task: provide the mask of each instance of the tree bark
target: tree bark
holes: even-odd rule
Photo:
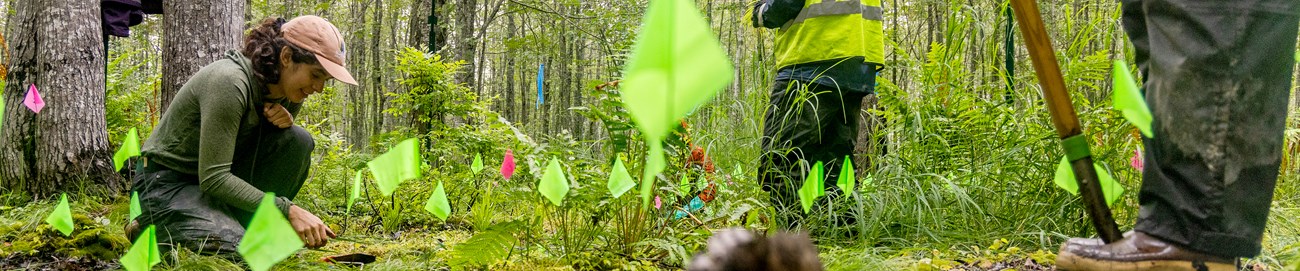
[[[432,52],[428,50],[429,35],[428,37],[430,26],[428,21],[428,17],[432,12],[433,0],[412,0],[410,8],[410,16],[408,19],[408,32],[406,44],[407,46]]]
[[[354,30],[345,42],[349,43],[348,47],[352,52],[348,65],[354,76],[360,82],[364,82],[368,76],[368,71],[365,67],[368,47],[365,33],[366,17],[369,5],[366,1],[353,1],[349,3],[351,20]],[[349,140],[355,150],[364,151],[369,148],[367,131],[365,125],[366,121],[365,114],[367,110],[365,99],[365,85],[344,87],[348,89],[347,98],[349,102],[347,106],[350,116],[347,120]]]
[[[477,15],[476,11],[477,0],[457,0],[456,11],[456,22],[458,26],[456,52],[456,60],[460,60],[465,61],[465,66],[460,70],[464,71],[456,76],[457,82],[468,85],[474,82],[476,67],[475,59],[476,49],[476,41],[472,39]],[[473,88],[478,89],[475,85]],[[480,95],[483,93],[475,93]]]
[[[113,169],[105,119],[104,56],[100,22],[100,8],[97,1],[54,0],[33,0],[14,3],[16,13],[7,27],[6,35],[14,52],[5,87],[6,110],[0,140],[0,185],[7,192],[23,192],[34,198],[47,198],[62,192],[78,192],[91,195],[114,195],[124,187],[124,181]],[[35,84],[46,104],[39,115],[22,105],[30,84]]]
[[[164,112],[175,95],[191,75],[203,67],[221,58],[226,51],[241,48],[245,2],[238,0],[218,0],[201,2],[187,1],[163,1],[164,14],[163,25],[163,63],[160,99],[160,107]]]

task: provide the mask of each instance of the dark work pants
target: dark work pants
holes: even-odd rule
[[[222,254],[235,252],[252,213],[229,206],[206,194],[200,188],[197,176],[183,173],[157,165],[147,166],[134,177],[132,190],[139,192],[143,214],[138,219],[140,226],[157,225],[158,242],[171,244],[204,253]],[[293,200],[307,178],[314,142],[310,134],[301,127],[295,126],[285,129],[266,127],[258,145],[256,137],[239,144],[232,166],[232,173],[264,192],[273,192],[278,195]]]
[[[1147,101],[1154,116],[1154,138],[1145,138],[1145,170],[1139,196],[1140,209],[1136,230],[1202,252],[1228,257],[1252,257],[1258,254],[1279,170],[1289,90],[1291,86],[1300,6],[1293,0],[1184,1],[1168,0],[1123,0],[1123,25],[1136,49],[1137,63],[1143,75]]]
[[[766,112],[761,147],[763,151],[759,168],[759,177],[763,190],[769,192],[770,198],[778,214],[789,220],[802,218],[803,211],[796,192],[803,185],[808,170],[818,161],[823,162],[825,175],[823,181],[828,196],[819,201],[819,207],[829,200],[844,194],[836,184],[845,156],[852,154],[858,133],[859,112],[864,94],[842,92],[835,88],[820,85],[786,81],[776,81],[770,96],[771,102]],[[788,220],[782,227],[790,227]]]

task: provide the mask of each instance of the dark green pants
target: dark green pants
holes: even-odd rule
[[[199,185],[198,176],[183,173],[158,165],[150,165],[146,162],[133,178],[132,190],[139,192],[142,210],[142,214],[137,220],[140,225],[157,225],[158,242],[166,243],[204,253],[222,254],[235,252],[252,213],[232,207],[204,194]],[[260,144],[253,144],[259,139],[250,139],[240,145],[232,165],[232,172],[257,188],[293,200],[306,179],[314,143],[310,134],[301,127],[294,126],[287,129],[267,128],[262,135]]]
[[[1292,84],[1300,6],[1293,0],[1184,1],[1168,0],[1123,0],[1123,24],[1136,48],[1137,63],[1143,75],[1147,101],[1154,116],[1154,138],[1145,138],[1145,170],[1139,196],[1140,209],[1136,230],[1203,252],[1228,257],[1251,257],[1258,254],[1280,165],[1289,90]]]
[[[771,102],[766,112],[761,143],[763,152],[759,169],[759,177],[763,190],[769,192],[770,198],[778,213],[790,220],[801,218],[803,213],[796,192],[804,182],[808,169],[819,160],[824,163],[824,185],[827,189],[827,197],[822,199],[822,203],[844,194],[836,184],[845,156],[852,154],[858,133],[860,108],[864,94],[840,91],[835,88],[820,85],[786,81],[776,81],[770,96]],[[786,227],[792,222],[787,220]]]

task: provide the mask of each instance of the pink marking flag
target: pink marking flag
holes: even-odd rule
[[[45,103],[41,97],[37,88],[34,84],[29,84],[29,90],[26,95],[24,102],[25,107],[26,106],[35,113],[39,114],[45,105]]]
[[[507,180],[511,178],[514,172],[516,167],[512,150],[507,150],[501,168],[501,173],[503,177]]]
[[[1131,159],[1131,166],[1139,171],[1139,172],[1143,172],[1144,168],[1144,160],[1143,155],[1140,149],[1134,151],[1134,155]]]

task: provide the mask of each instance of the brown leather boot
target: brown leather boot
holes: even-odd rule
[[[1082,245],[1098,246],[1106,244],[1099,238],[1071,238],[1066,241],[1066,243],[1061,245],[1063,249],[1067,244]],[[1135,231],[1130,231],[1123,233],[1122,237],[1128,237],[1132,235]]]
[[[1056,260],[1058,270],[1086,271],[1101,270],[1126,271],[1238,271],[1235,259],[1220,257],[1193,251],[1168,243],[1140,232],[1134,232],[1126,237],[1111,244],[1103,244],[1098,240],[1087,239],[1071,240],[1063,244]]]

